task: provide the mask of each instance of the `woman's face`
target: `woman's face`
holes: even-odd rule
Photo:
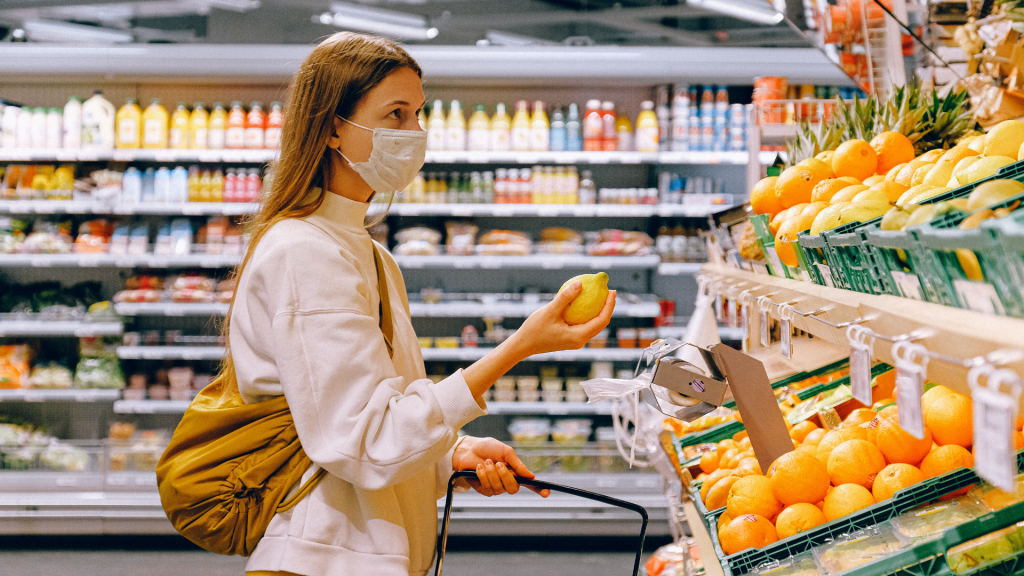
[[[411,68],[400,68],[390,74],[359,101],[348,120],[369,129],[382,128],[418,131],[422,131],[418,121],[418,114],[425,101],[420,77]],[[354,163],[367,161],[372,150],[372,132],[344,122],[336,116],[334,135],[327,144],[334,149],[340,148],[341,152]]]

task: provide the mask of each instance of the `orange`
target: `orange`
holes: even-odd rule
[[[906,136],[897,132],[887,131],[881,133],[873,138],[870,143],[872,147],[876,152],[878,160],[877,173],[886,173],[897,165],[911,161],[916,156],[913,144]]]
[[[719,464],[719,468],[731,469],[735,467],[735,462],[736,458],[739,453],[739,449],[733,448],[726,451],[720,458]]]
[[[797,163],[797,166],[802,166],[807,167],[814,171],[822,180],[825,179],[833,178],[834,176],[831,164],[817,158],[809,158]]]
[[[702,481],[709,476],[708,475],[708,474],[702,472],[697,475],[697,476],[694,480],[698,481]]]
[[[921,400],[923,413],[927,413],[928,409],[932,402],[938,398],[955,392],[954,391],[945,386],[937,385],[924,392]]]
[[[850,202],[855,196],[861,192],[869,189],[871,187],[861,184],[855,184],[846,187],[834,194],[830,202],[834,205],[841,202]]]
[[[877,154],[870,144],[861,139],[852,139],[840,145],[835,152],[832,158],[832,166],[835,176],[851,176],[862,181],[876,173],[878,162]]]
[[[816,456],[821,462],[827,466],[829,460],[829,456],[834,448],[846,441],[855,439],[866,440],[867,436],[866,430],[858,427],[849,427],[831,431],[825,434],[818,445]]]
[[[886,461],[878,448],[866,440],[855,439],[844,442],[831,451],[827,465],[828,473],[833,485],[852,484],[858,484],[867,488],[871,487],[876,475],[886,466]]]
[[[883,174],[876,174],[869,177],[864,180],[863,184],[870,186],[873,186],[879,183],[884,181],[885,175]]]
[[[751,456],[745,458],[741,460],[737,468],[749,470],[756,474],[761,475],[763,474],[759,463],[756,457]]]
[[[893,463],[882,469],[875,478],[872,487],[872,495],[875,501],[879,502],[889,499],[898,491],[918,483],[926,479],[925,475],[919,469],[912,465],[904,463]]]
[[[703,454],[700,459],[700,467],[702,471],[709,474],[718,469],[720,459],[717,451],[713,452],[708,452]]]
[[[776,194],[783,207],[791,207],[801,203],[806,203],[810,202],[812,191],[815,185],[824,178],[809,167],[803,166],[793,166],[783,171],[776,182]]]
[[[884,193],[891,203],[895,203],[909,188],[895,182],[889,181],[883,181],[872,185],[869,189],[874,190],[878,190]]]
[[[816,458],[816,454],[817,446],[813,444],[808,444],[804,443],[806,444],[802,444],[795,449],[794,452],[799,452],[808,454]]]
[[[767,518],[754,514],[735,517],[720,533],[720,541],[724,554],[731,555],[750,548],[760,548],[778,541],[778,536],[775,528]]]
[[[876,416],[876,418],[866,423],[860,425],[859,427],[866,430],[867,436],[866,440],[872,443],[877,445],[877,428],[879,424],[880,420]]]
[[[748,438],[748,433],[744,430],[739,432],[738,432],[732,436],[732,440],[738,443],[742,443],[743,440]]]
[[[731,486],[741,478],[737,476],[731,476],[718,481],[708,493],[708,495],[704,503],[708,510],[716,510],[726,506],[726,505]]]
[[[826,467],[816,457],[805,450],[790,452],[779,457],[769,468],[769,476],[774,496],[784,505],[790,505],[798,503],[813,503],[823,499],[828,489],[830,480]]]
[[[791,217],[782,223],[775,237],[775,249],[780,260],[785,264],[789,266],[798,266],[799,262],[796,252],[796,248],[793,244],[796,240],[799,233],[808,229],[813,221],[813,216],[807,217],[802,214]]]
[[[787,219],[792,208],[788,208],[783,210],[771,219],[769,226],[769,230],[773,236],[777,233],[782,223]]]
[[[858,484],[844,484],[836,487],[824,498],[823,514],[828,522],[834,520],[875,504],[874,498],[868,489]]]
[[[831,159],[834,154],[834,150],[826,150],[814,156],[814,158],[821,160],[831,165]]]
[[[804,421],[795,425],[790,431],[790,437],[798,442],[804,442],[807,436],[813,431],[818,429],[817,425],[809,421]]]
[[[974,466],[974,455],[964,447],[952,444],[939,447],[929,453],[920,464],[920,470],[926,478],[936,477],[961,467],[970,468]]]
[[[857,426],[869,422],[875,418],[877,414],[872,410],[865,408],[860,408],[852,411],[843,421],[843,426]]]
[[[774,216],[784,209],[776,195],[775,184],[779,177],[766,177],[758,182],[751,191],[750,196],[750,203],[752,208],[756,214],[770,214]]]
[[[714,485],[716,483],[724,478],[736,475],[732,470],[720,469],[708,475],[708,476],[703,483],[700,490],[700,496],[702,501],[706,501],[708,493]]]
[[[812,189],[811,202],[829,202],[834,194],[840,190],[850,185],[847,181],[833,178],[829,178],[821,181]]]
[[[730,449],[738,449],[738,445],[735,441],[730,439],[727,439],[719,442],[717,450],[720,456]]]
[[[827,432],[824,430],[819,428],[808,433],[805,437],[803,441],[803,445],[807,445],[817,447]]]
[[[916,438],[899,426],[897,414],[889,417],[881,418],[876,429],[876,444],[888,462],[918,465],[930,451],[932,446],[932,432],[925,426],[923,439]]]
[[[928,409],[924,412],[925,424],[931,430],[936,442],[939,446],[953,444],[969,448],[973,442],[973,411],[971,399],[965,395],[954,392],[938,398],[931,402]]]
[[[748,436],[744,435],[736,441],[741,450],[748,450],[752,447],[752,443]]]
[[[720,541],[722,532],[727,525],[732,521],[732,517],[726,512],[719,516],[718,521],[718,529],[717,529]]]
[[[767,518],[772,518],[784,507],[775,497],[772,490],[772,482],[767,477],[756,475],[751,475],[742,478],[731,487],[727,503],[727,509],[734,518],[747,514],[757,514]]]
[[[818,507],[810,503],[797,503],[786,508],[780,513],[776,521],[776,528],[779,539],[783,539],[800,533],[825,523],[825,516]]]
[[[872,382],[872,399],[877,400],[889,398],[895,393],[895,379],[896,371],[893,369],[882,373],[875,377]]]

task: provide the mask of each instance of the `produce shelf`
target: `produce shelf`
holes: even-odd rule
[[[135,255],[87,254],[1,254],[0,259],[0,267],[34,267],[38,268],[57,267],[110,268],[216,268],[233,267],[241,262],[241,256],[197,254],[181,255],[159,255],[153,254]]]
[[[79,337],[98,336],[114,336],[123,334],[124,325],[120,322],[59,321],[5,319],[0,317],[0,337],[67,336]]]
[[[217,346],[119,346],[117,350],[118,357],[124,359],[157,360],[171,359],[192,360],[220,360],[224,356],[226,348]]]
[[[540,354],[528,357],[525,361],[552,361],[559,362],[582,361],[638,361],[644,349],[634,348],[584,348],[577,350],[570,350]],[[474,361],[479,359],[494,348],[480,348],[464,347],[462,348],[426,348],[422,349],[424,361]]]
[[[659,275],[666,276],[691,275],[699,273],[703,264],[701,263],[660,263],[657,270]]]
[[[124,302],[114,304],[115,311],[122,316],[217,316],[223,316],[227,314],[230,305],[223,303],[130,303]]]
[[[117,389],[0,389],[0,402],[11,402],[15,401],[26,402],[113,402],[121,397],[121,390]]]
[[[569,255],[537,255],[524,256],[398,256],[394,257],[399,266],[404,269],[431,268],[454,269],[591,269],[597,270],[614,269],[655,269],[660,263],[660,256],[591,256]]]

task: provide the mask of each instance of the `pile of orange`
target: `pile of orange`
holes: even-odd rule
[[[807,420],[789,428],[796,449],[775,461],[763,476],[749,448],[750,442],[745,433],[719,443],[716,451],[705,454],[701,461],[701,497],[709,510],[726,507],[718,520],[718,536],[724,552],[732,555],[748,548],[758,548],[842,517],[892,497],[897,492],[922,481],[962,467],[973,467],[971,398],[943,386],[935,386],[922,397],[925,424],[924,439],[914,437],[899,426],[896,406],[881,407],[892,400],[876,403],[880,410],[861,408],[850,413],[839,428],[827,431]],[[1018,424],[1017,447],[1024,446],[1024,435],[1019,431],[1022,420]]]

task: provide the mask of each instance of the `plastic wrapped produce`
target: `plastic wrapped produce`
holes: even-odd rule
[[[29,379],[29,387],[39,389],[68,389],[72,387],[73,381],[73,374],[68,368],[55,362],[49,362],[49,363],[37,365],[32,369]]]
[[[1024,473],[1016,477],[1015,489],[1011,492],[1004,491],[985,482],[974,486],[970,491],[971,496],[992,510],[995,511],[1001,510],[1011,505],[1024,501]]]
[[[805,553],[783,560],[778,560],[766,563],[758,566],[751,571],[751,574],[755,576],[819,576],[821,571],[815,562],[811,553]]]
[[[837,574],[853,568],[888,556],[904,548],[906,544],[888,524],[884,524],[840,536],[830,543],[814,548],[812,552],[819,566],[828,574]]]
[[[123,389],[125,385],[124,377],[117,358],[90,358],[82,357],[76,369],[74,382],[76,388]]]
[[[1024,550],[1024,522],[1019,522],[1011,526],[950,548],[946,553],[946,562],[954,573],[963,574],[997,562],[1008,556]]]
[[[30,254],[67,254],[71,252],[73,242],[70,233],[70,222],[57,223],[42,220],[38,220],[33,226],[32,231],[25,239],[25,241],[17,245],[16,252]]]
[[[438,244],[441,240],[441,234],[435,230],[424,227],[413,227],[399,231],[395,236],[398,243],[395,248],[394,252],[398,255],[412,256],[414,255],[429,256],[439,254]]]
[[[947,529],[967,522],[988,513],[988,509],[977,503],[970,495],[949,501],[936,503],[912,510],[892,520],[893,527],[904,537],[912,539],[915,543],[939,537]]]
[[[73,446],[53,440],[40,455],[40,462],[44,465],[57,471],[78,472],[84,472],[87,467],[89,458],[86,452]]]
[[[508,256],[522,256],[529,255],[532,242],[529,237],[524,233],[505,230],[493,230],[479,237],[477,249],[478,254],[485,255]]]
[[[588,234],[587,253],[592,256],[615,256],[644,255],[648,254],[654,242],[646,233],[640,232],[609,229],[593,235]]]
[[[7,388],[21,388],[25,386],[26,380],[29,375],[29,367],[34,354],[32,348],[25,344],[0,346],[0,389]]]

